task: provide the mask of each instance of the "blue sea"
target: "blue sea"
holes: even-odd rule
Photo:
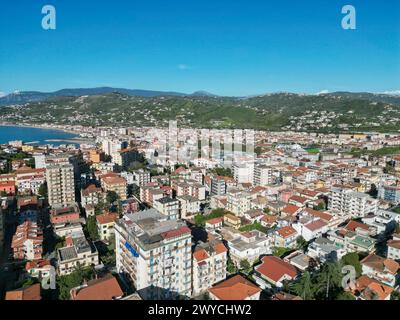
[[[64,141],[76,137],[76,135],[57,130],[43,129],[24,127],[4,126],[0,126],[0,144],[6,143],[10,141],[21,140],[25,143],[38,144],[49,144],[58,145],[66,143],[71,143]],[[45,140],[54,140],[62,140],[57,142]]]

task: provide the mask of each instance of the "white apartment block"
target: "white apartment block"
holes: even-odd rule
[[[180,218],[183,219],[189,219],[193,217],[196,214],[200,212],[200,200],[194,197],[187,195],[185,196],[177,197],[178,202],[179,200]]]
[[[231,191],[227,193],[227,204],[226,209],[231,212],[239,216],[241,216],[245,213],[251,209],[251,202],[252,198],[250,194],[246,192],[238,190],[231,190]]]
[[[254,179],[253,184],[257,186],[266,186],[271,184],[274,182],[273,175],[273,171],[271,167],[263,165],[256,165],[254,168]]]
[[[350,215],[352,217],[363,217],[371,213],[376,214],[378,207],[378,201],[374,199],[367,194],[354,191],[350,189],[336,187],[332,187],[329,197],[329,209],[338,211],[341,213]]]
[[[124,276],[127,281],[131,282],[143,299],[147,300],[181,298],[190,298],[192,293],[191,287],[192,275],[191,231],[183,221],[177,220],[167,220],[167,217],[153,209],[149,209],[138,213],[126,215],[116,223],[115,229],[116,241],[116,267],[118,272]]]
[[[153,207],[158,211],[168,218],[170,220],[175,220],[179,219],[179,201],[175,199],[173,199],[169,197],[164,197],[162,198],[157,200],[153,202]]]
[[[245,163],[247,164],[234,164],[233,166],[233,170],[234,178],[237,183],[253,183],[254,177],[253,179],[254,173],[254,164],[250,163]]]

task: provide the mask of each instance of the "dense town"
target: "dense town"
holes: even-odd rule
[[[292,132],[254,132],[254,145],[248,147],[250,133],[244,133],[228,141],[229,130],[171,129],[159,128],[120,128],[64,126],[63,130],[75,132],[84,142],[56,145],[35,145],[25,141],[12,141],[0,146],[0,181],[1,203],[0,228],[0,293],[5,300],[154,300],[159,299],[232,300],[400,300],[400,135],[375,133],[361,134],[319,134]],[[191,157],[176,156],[198,145],[201,130],[202,148]],[[237,147],[230,153],[227,144]]]

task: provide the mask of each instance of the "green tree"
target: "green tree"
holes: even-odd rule
[[[96,217],[92,216],[91,216],[87,218],[86,225],[86,230],[89,236],[92,241],[95,241],[99,239]]]
[[[111,204],[115,203],[118,199],[119,198],[118,194],[114,191],[108,191],[106,197],[106,199],[107,203]]]
[[[319,294],[320,298],[328,300],[336,297],[338,293],[342,291],[341,284],[342,276],[339,264],[336,262],[327,262],[322,268],[320,272],[317,277],[317,281],[318,285],[316,289],[317,293]]]
[[[304,300],[310,300],[314,299],[314,291],[312,279],[311,275],[307,270],[301,277],[299,280],[294,283],[293,287],[293,291]]]
[[[308,242],[303,238],[305,237],[299,236],[296,241],[297,245],[297,248],[300,250],[306,251],[304,250],[306,250],[308,246]]]
[[[354,267],[356,271],[357,277],[361,276],[362,272],[362,266],[360,262],[359,256],[357,253],[353,252],[352,253],[346,254],[346,255],[342,257],[341,262],[343,266],[350,265]]]
[[[43,183],[39,188],[38,193],[41,197],[47,197],[48,195],[48,190],[47,183]]]
[[[236,266],[230,258],[228,258],[227,265],[227,269],[228,273],[233,274],[237,272],[237,268]]]
[[[247,273],[251,272],[251,265],[248,260],[241,260],[240,263],[240,268],[243,272]]]

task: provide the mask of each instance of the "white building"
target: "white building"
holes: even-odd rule
[[[167,220],[167,217],[153,209],[126,215],[116,223],[115,229],[116,239],[116,267],[118,272],[131,282],[143,299],[151,300],[156,299],[169,299],[178,297],[191,297],[192,270],[191,237],[191,230],[187,227],[185,222],[178,220]]]
[[[375,214],[378,208],[378,201],[374,199],[367,194],[354,191],[346,188],[332,187],[329,197],[329,208],[340,212],[345,214],[349,214],[353,217],[363,217],[371,213]]]

